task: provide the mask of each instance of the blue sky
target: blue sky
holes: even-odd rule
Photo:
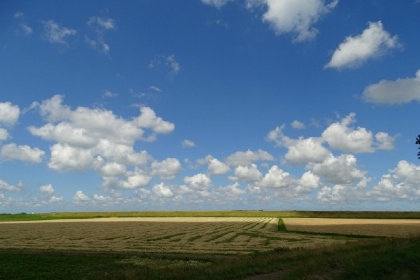
[[[420,210],[420,168],[415,140],[420,131],[415,121],[419,115],[420,87],[420,2],[415,0],[395,1],[249,0],[127,1],[0,1],[0,212],[13,212],[163,210],[223,210],[240,209],[287,210]]]

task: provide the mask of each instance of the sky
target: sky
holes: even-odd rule
[[[420,211],[420,162],[416,138],[420,131],[418,124],[420,95],[420,0],[200,0],[46,1],[2,0],[0,4],[0,213],[78,211],[299,210]]]

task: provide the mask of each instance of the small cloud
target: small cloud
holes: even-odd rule
[[[368,23],[368,28],[361,32],[363,33],[353,37],[349,36],[342,42],[335,51],[329,63],[324,68],[335,68],[339,69],[346,68],[355,68],[360,66],[368,60],[372,58],[376,58],[382,56],[391,50],[401,46],[396,35],[392,36],[386,31],[383,28],[382,21]]]
[[[291,124],[292,128],[297,129],[304,129],[306,128],[305,124],[297,120],[294,120]]]
[[[363,101],[378,104],[390,104],[388,105],[407,103],[414,101],[420,102],[420,70],[418,70],[414,78],[401,78],[394,81],[382,80],[375,84],[370,85],[366,87],[362,95]]]
[[[148,88],[156,92],[160,92],[158,93],[162,92],[161,89],[155,86],[151,86]]]
[[[25,24],[20,24],[20,26],[25,35],[29,35],[33,33],[33,29]]]
[[[24,14],[23,12],[17,12],[14,14],[14,18],[16,18],[14,19],[21,18],[25,15]]]
[[[70,28],[64,27],[60,27],[60,25],[54,21],[53,20],[49,20],[45,22],[43,22],[44,26],[44,31],[43,36],[51,43],[56,43],[60,44],[67,45],[66,38],[69,36],[73,36],[77,33],[76,30]]]
[[[149,64],[149,68],[168,71],[170,75],[176,75],[181,70],[179,62],[175,59],[174,53],[170,55],[166,56],[158,56],[153,59]]]
[[[215,7],[215,8],[219,9],[225,5],[229,2],[232,1],[236,1],[234,0],[201,0],[202,3],[207,5]]]
[[[105,32],[111,30],[116,30],[117,26],[116,21],[110,18],[90,17],[87,24],[95,34],[94,39],[89,38],[91,37],[85,36],[86,42],[93,48],[105,54],[109,53],[110,49],[109,45],[105,42],[104,37]]]
[[[267,10],[263,15],[263,21],[268,23],[277,35],[289,33],[295,34],[294,41],[299,42],[310,40],[316,37],[318,30],[312,26],[322,17],[336,7],[338,0],[331,1],[330,3],[326,4],[324,0],[301,1],[291,0],[282,0],[284,1],[270,0],[261,1],[255,0],[248,0],[247,4],[247,8],[251,10],[256,7],[267,6]]]
[[[119,95],[116,93],[112,92],[108,90],[105,90],[102,96],[102,97],[111,98],[116,97]]]
[[[196,145],[193,141],[185,139],[184,141],[183,139],[182,143],[181,141],[182,147],[187,148],[196,147]]]

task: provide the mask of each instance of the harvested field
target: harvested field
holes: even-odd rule
[[[283,220],[287,230],[293,231],[312,232],[346,234],[359,235],[376,236],[390,236],[399,237],[416,236],[420,235],[420,219],[345,219],[323,218],[284,218]]]
[[[265,251],[280,248],[310,247],[336,243],[342,243],[348,241],[343,239],[339,240],[326,236],[309,236],[304,234],[281,232],[277,231],[278,218],[225,218],[219,217],[217,218],[113,218],[58,220],[22,222],[6,222],[0,223],[0,248],[14,248],[58,250],[70,250],[122,252],[161,253],[216,254],[247,254],[258,251]]]

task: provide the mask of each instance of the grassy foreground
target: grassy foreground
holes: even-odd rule
[[[366,240],[322,248],[310,249],[290,250],[279,248],[274,251],[244,256],[227,257],[213,256],[186,256],[123,254],[104,253],[32,251],[0,250],[0,279],[103,279],[107,280],[128,279],[242,279],[251,275],[264,274],[280,270],[281,279],[394,279],[416,279],[420,273],[420,238],[409,238],[407,239],[386,239]]]
[[[0,249],[0,279],[103,279],[107,280],[132,279],[199,279],[243,279],[250,276],[278,272],[279,279],[293,280],[298,279],[399,279],[417,279],[420,274],[420,236],[410,238],[376,238],[362,239],[341,245],[332,245],[327,247],[307,249],[299,249],[277,248],[272,251],[238,256],[198,255],[181,255],[103,252],[17,249]],[[381,218],[420,219],[420,212],[335,212],[291,211],[219,211],[211,212],[88,212],[29,214],[0,214],[0,221],[65,219],[107,217],[271,217],[348,218]],[[286,231],[280,219],[279,230]]]

